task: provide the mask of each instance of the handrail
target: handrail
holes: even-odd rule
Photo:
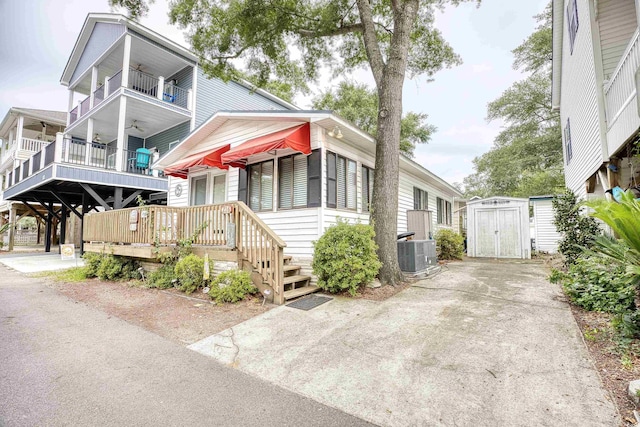
[[[635,73],[640,65],[640,33],[637,29],[631,38],[615,70],[610,77],[603,89],[605,97],[607,125],[609,129],[613,126],[635,95],[636,91]]]
[[[194,236],[193,245],[231,247],[235,244],[236,250],[274,291],[274,299],[280,303],[284,303],[284,248],[287,244],[270,228],[243,202],[229,202],[221,204],[184,207],[172,207],[155,205],[93,213],[85,215],[83,240],[89,242],[98,242],[152,246],[176,246],[180,240]],[[228,235],[233,230],[228,226],[231,222],[235,227],[235,235]]]

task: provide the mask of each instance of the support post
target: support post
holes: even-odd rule
[[[84,253],[84,237],[83,233],[84,229],[84,217],[87,212],[87,207],[86,202],[87,198],[86,195],[86,191],[82,191],[82,204],[81,209],[82,215],[80,219],[80,255],[82,256]]]
[[[17,147],[16,145],[16,150],[20,150],[22,142],[23,134],[24,120],[24,116],[20,115],[19,114],[17,126],[16,141]]]
[[[120,100],[117,134],[117,143],[116,166],[116,170],[121,172],[125,171],[125,161],[126,137],[127,137],[125,128],[126,126],[127,98],[127,97],[121,95]]]
[[[97,87],[98,75],[98,67],[93,65],[92,70],[91,79],[90,100],[90,109],[94,107],[94,93]]]
[[[130,68],[131,46],[131,37],[130,33],[125,35],[123,50],[122,75],[121,74],[122,79],[121,86],[127,88],[129,87],[129,72]]]
[[[159,100],[163,100],[164,92],[164,84],[165,80],[163,76],[159,76],[158,79],[158,84],[157,97]]]
[[[60,252],[60,245],[61,245],[66,243],[66,239],[67,219],[68,211],[66,207],[62,205],[61,212],[60,229],[59,250],[59,254]]]
[[[114,197],[113,208],[114,210],[118,209],[122,209],[123,195],[123,188],[121,187],[116,187],[114,190]]]
[[[93,117],[87,120],[87,129],[85,149],[85,165],[91,165],[91,152],[93,147],[92,140],[93,142],[94,121]]]
[[[15,238],[15,228],[16,224],[15,223],[17,215],[16,208],[13,203],[12,203],[10,207],[9,214],[9,221],[12,225],[9,229],[9,243],[8,248],[9,252],[14,250]]]
[[[53,211],[52,213],[53,208],[52,203],[49,209],[49,210],[46,217],[45,236],[45,252],[49,253],[51,250],[51,245],[52,241],[51,237],[52,231],[53,215]]]

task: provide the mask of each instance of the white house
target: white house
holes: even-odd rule
[[[540,252],[555,253],[558,251],[558,243],[562,236],[557,230],[554,221],[554,213],[552,203],[553,196],[533,196],[529,198],[533,213],[532,221],[533,223],[533,233],[532,237],[535,242],[535,249]]]
[[[170,176],[168,206],[190,206],[240,200],[245,202],[266,224],[286,242],[285,254],[294,256],[298,263],[309,264],[313,253],[313,244],[337,218],[369,222],[369,201],[372,195],[375,158],[375,142],[373,137],[328,111],[267,111],[257,112],[223,111],[215,114],[152,166]],[[401,156],[398,219],[398,232],[407,231],[407,210],[432,210],[433,229],[440,227],[454,228],[454,209],[462,195],[456,188],[407,157]]]
[[[566,185],[582,198],[602,197],[608,189],[618,186],[624,189],[640,185],[640,159],[637,145],[640,122],[638,89],[640,58],[640,45],[638,27],[638,17],[640,10],[640,0],[553,0],[553,74],[552,105],[554,109],[559,109],[563,131],[563,141]]]

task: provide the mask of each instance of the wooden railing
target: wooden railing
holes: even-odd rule
[[[274,302],[284,303],[284,252],[285,242],[242,202],[231,202],[225,204],[184,207],[148,206],[92,213],[85,216],[83,238],[87,242],[103,242],[113,244],[121,244],[155,246],[176,246],[180,240],[194,237],[193,245],[234,248],[239,252],[244,260],[250,263],[254,270],[261,275],[263,281],[271,286],[275,293]]]

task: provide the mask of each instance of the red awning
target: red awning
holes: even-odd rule
[[[221,157],[222,163],[226,165],[230,165],[244,168],[247,158],[252,155],[277,150],[289,148],[304,154],[311,154],[310,137],[310,126],[308,122],[294,127],[256,138],[248,140],[225,153]]]
[[[187,178],[189,168],[201,165],[215,167],[221,169],[228,169],[228,166],[223,164],[221,160],[222,154],[228,152],[230,149],[230,145],[226,145],[209,151],[192,155],[180,160],[180,161],[173,164],[164,169],[164,174],[167,176],[173,176],[183,178]]]

